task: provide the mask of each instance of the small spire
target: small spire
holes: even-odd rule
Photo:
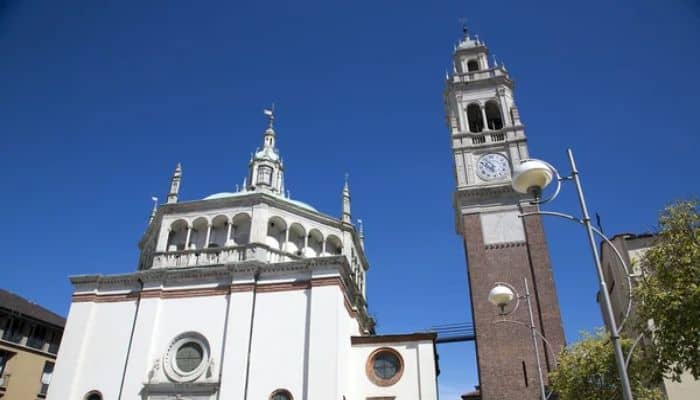
[[[156,196],[152,196],[153,206],[151,214],[148,221],[149,226],[155,217],[157,211],[158,203],[158,199]]]
[[[343,223],[351,224],[351,205],[350,201],[351,199],[350,195],[349,182],[349,175],[347,172],[345,175],[345,179],[342,194],[342,219],[341,217]]]
[[[493,67],[497,67],[498,66],[498,62],[495,53],[493,56],[492,54],[493,64],[494,64]]]
[[[171,183],[170,190],[167,197],[167,203],[169,204],[173,203],[177,203],[178,199],[178,195],[181,181],[182,171],[181,163],[178,163],[171,179]]]

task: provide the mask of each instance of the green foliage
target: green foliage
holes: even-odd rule
[[[635,302],[637,309],[638,328],[647,331],[652,342],[656,360],[663,374],[678,380],[680,374],[687,369],[696,379],[700,379],[700,218],[697,207],[697,201],[682,201],[667,207],[660,216],[659,222],[660,228],[655,245],[645,253],[641,265],[644,275],[635,291]]]
[[[582,340],[567,347],[557,356],[557,368],[548,375],[551,389],[558,394],[560,400],[622,400],[622,395],[619,374],[616,366],[613,347],[608,335],[603,329],[599,329],[595,334],[584,333]],[[628,371],[631,385],[635,400],[660,400],[664,398],[658,386],[653,384],[654,380],[651,371],[644,362],[640,352],[635,350]],[[622,339],[623,352],[627,354],[633,343],[630,339]]]

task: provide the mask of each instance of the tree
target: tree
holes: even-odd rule
[[[645,331],[652,344],[656,361],[662,374],[678,381],[682,372],[689,371],[695,379],[700,379],[700,218],[697,207],[697,201],[680,201],[666,208],[659,217],[659,231],[654,246],[647,251],[642,258],[641,266],[644,275],[634,293],[638,328]]]
[[[615,361],[614,351],[608,334],[601,328],[594,334],[584,332],[582,340],[567,347],[557,355],[557,368],[548,375],[551,389],[558,394],[560,400],[622,400],[622,394],[619,376]],[[664,398],[662,392],[659,388],[652,369],[647,368],[644,361],[645,357],[636,349],[628,369],[628,373],[635,400],[660,400]],[[624,339],[620,341],[626,355],[634,342],[629,339]]]

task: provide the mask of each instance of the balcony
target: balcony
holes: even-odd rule
[[[225,264],[245,261],[248,260],[256,260],[270,262],[283,262],[302,259],[303,257],[286,252],[287,251],[278,250],[266,245],[258,243],[250,243],[250,244],[239,246],[217,247],[202,249],[181,250],[168,252],[159,252],[155,253],[152,265],[153,268],[190,267]]]
[[[494,68],[483,70],[473,71],[461,73],[453,73],[450,77],[450,82],[455,83],[464,83],[487,79],[497,77],[503,77],[508,78],[507,72],[500,66]]]

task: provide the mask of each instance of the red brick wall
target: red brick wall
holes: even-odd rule
[[[539,215],[526,217],[524,223],[527,243],[484,246],[479,214],[463,215],[463,234],[467,256],[467,268],[476,338],[477,358],[481,388],[482,400],[526,400],[539,398],[536,363],[530,333],[528,329],[529,321],[526,302],[521,301],[517,310],[507,317],[526,324],[496,323],[498,310],[487,301],[488,293],[496,282],[505,282],[515,287],[520,295],[524,294],[523,277],[528,278],[536,328],[544,335],[557,351],[564,345],[564,336],[556,293],[543,229]],[[539,341],[541,357],[545,377],[547,368],[554,365],[551,355],[545,358],[544,344]],[[527,206],[520,211],[534,211],[533,207]],[[527,376],[526,386],[523,361]]]

